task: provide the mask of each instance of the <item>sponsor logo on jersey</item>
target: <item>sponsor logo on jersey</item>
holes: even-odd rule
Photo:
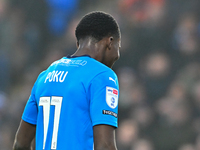
[[[83,60],[74,60],[63,58],[61,59],[56,61],[51,64],[51,66],[55,65],[59,65],[72,66],[83,66],[87,64],[87,61]]]
[[[106,102],[109,107],[113,109],[117,107],[118,105],[118,90],[114,88],[110,87],[106,87]]]
[[[118,114],[117,116],[117,113],[107,110],[103,110],[103,112],[102,113],[106,115],[110,115],[113,116],[117,118]]]
[[[118,91],[114,89],[113,92],[113,94],[118,95]]]
[[[109,77],[109,80],[113,81],[115,84],[116,86],[116,78],[115,80],[111,77]]]

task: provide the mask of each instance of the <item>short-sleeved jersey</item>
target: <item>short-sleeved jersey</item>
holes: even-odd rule
[[[50,67],[39,75],[32,89],[32,91],[23,113],[22,118],[25,122],[36,125],[36,150],[46,149],[47,150],[53,149],[60,150],[93,150],[93,126],[101,124],[111,125],[112,126],[117,127],[118,102],[119,90],[117,77],[113,70],[103,64],[88,56],[81,56],[79,57],[65,57],[51,64]]]

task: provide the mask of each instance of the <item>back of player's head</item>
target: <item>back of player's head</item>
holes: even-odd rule
[[[86,37],[91,37],[97,41],[97,42],[104,38],[104,37],[113,36],[119,38],[120,38],[120,32],[119,27],[117,23],[113,17],[109,14],[102,12],[92,12],[88,14],[87,14],[83,17],[79,23],[76,28],[75,33],[78,42],[81,39],[88,38]]]

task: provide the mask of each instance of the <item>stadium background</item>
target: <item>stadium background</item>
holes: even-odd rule
[[[115,65],[113,69],[117,74],[119,78],[120,90],[119,113],[119,127],[117,131],[117,143],[119,150],[200,150],[200,58],[200,0],[66,0],[0,0],[0,150],[10,150],[13,144],[14,136],[18,126],[22,112],[34,82],[38,74],[43,70],[47,68],[50,63],[59,58],[66,55],[71,54],[76,50],[74,32],[77,23],[83,14],[96,10],[106,11],[114,16],[119,23],[122,34],[122,39],[121,58]]]

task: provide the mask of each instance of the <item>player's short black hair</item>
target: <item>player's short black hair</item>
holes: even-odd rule
[[[79,23],[76,28],[75,33],[77,40],[78,41],[87,37],[91,37],[95,39],[97,43],[99,41],[105,37],[110,36],[114,36],[118,38],[120,38],[120,30],[118,25],[115,19],[111,15],[104,12],[99,11],[95,11],[87,14],[83,17]]]

